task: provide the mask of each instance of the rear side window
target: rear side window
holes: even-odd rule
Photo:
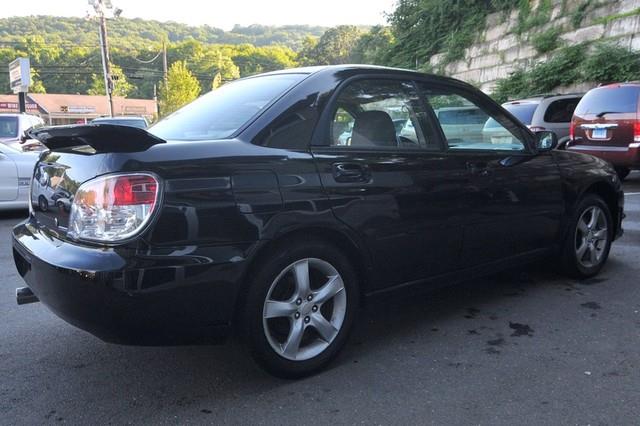
[[[211,91],[162,120],[147,131],[163,139],[187,141],[221,139],[229,138],[254,117],[293,86],[304,79],[305,74],[276,74],[238,80]]]
[[[571,120],[574,112],[579,101],[579,98],[573,98],[569,99],[563,99],[551,102],[548,107],[544,116],[544,121],[548,123],[569,123]]]
[[[585,95],[579,103],[574,114],[582,116],[591,114],[596,115],[604,113],[632,113],[637,111],[638,96],[640,92],[640,88],[631,86],[617,86],[613,87],[603,87],[591,90]]]

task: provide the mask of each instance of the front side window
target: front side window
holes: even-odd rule
[[[446,140],[447,148],[453,150],[525,151],[525,144],[510,127],[510,123],[503,117],[493,116],[485,107],[462,95],[445,88],[437,88],[421,83],[420,87],[425,98],[433,109]]]
[[[230,137],[266,107],[282,95],[290,88],[305,78],[306,74],[277,74],[244,79],[223,85],[220,89],[213,90],[160,121],[147,131],[163,139],[185,141],[224,139]]]
[[[418,94],[411,82],[392,80],[372,80],[358,80],[348,85],[340,94],[337,101],[337,107],[331,122],[330,139],[331,146],[386,149],[438,148],[435,144],[423,135],[421,123],[424,118],[424,109]]]

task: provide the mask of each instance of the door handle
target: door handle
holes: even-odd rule
[[[481,176],[489,176],[491,173],[487,162],[467,162],[466,165],[467,169],[472,175]]]
[[[367,169],[366,165],[355,163],[334,163],[332,168],[333,170],[333,176],[336,182],[348,183],[349,182],[366,182],[369,178],[368,167]]]

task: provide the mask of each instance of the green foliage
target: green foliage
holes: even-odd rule
[[[190,102],[196,99],[200,93],[201,87],[198,81],[188,69],[185,61],[178,61],[173,63],[168,71],[166,84],[161,84],[160,95],[160,108],[162,115],[167,115],[175,111]]]
[[[121,68],[116,65],[111,65],[111,72],[113,83],[113,96],[127,97],[133,89],[133,85],[128,82],[126,76]],[[91,86],[87,92],[90,95],[105,95],[106,93],[103,74],[93,74],[92,79]]]
[[[551,28],[541,33],[538,33],[532,36],[531,41],[534,48],[540,53],[545,53],[554,50],[558,47],[559,43],[559,36],[561,32],[561,28]]]
[[[343,64],[351,62],[352,54],[358,44],[363,32],[357,26],[343,25],[328,29],[310,50],[303,50],[299,56],[299,61],[304,65],[320,65]]]
[[[533,28],[540,26],[548,22],[551,15],[552,5],[551,0],[540,0],[538,7],[534,10],[531,9],[530,0],[519,0],[518,5],[519,12],[518,17],[518,24],[514,31],[517,34],[521,34],[528,31]]]
[[[581,3],[578,6],[570,15],[570,21],[574,29],[578,29],[587,15],[591,9],[597,2],[593,0],[586,0]]]
[[[389,27],[377,26],[373,26],[371,30],[360,37],[357,42],[351,53],[351,60],[355,63],[381,65],[387,64],[387,58],[390,47],[394,42],[394,37]]]
[[[507,100],[527,97],[534,94],[547,93],[561,86],[583,82],[600,83],[619,81],[627,81],[640,79],[640,53],[606,43],[598,43],[591,52],[587,43],[564,48],[547,61],[539,64],[527,70],[519,69],[514,72],[507,78],[499,80],[492,96],[501,103]]]
[[[601,24],[607,24],[612,21],[627,17],[640,15],[640,8],[637,8],[627,12],[609,15],[595,20],[594,23]]]
[[[581,63],[582,75],[582,80],[604,83],[618,81],[628,81],[640,79],[640,53],[636,51],[631,51],[623,47],[614,45],[608,43],[604,43],[596,46],[593,52]]]

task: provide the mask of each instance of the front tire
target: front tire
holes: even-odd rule
[[[244,334],[252,356],[257,363],[271,374],[284,378],[298,378],[314,374],[326,366],[336,357],[346,341],[357,310],[359,299],[357,276],[347,257],[336,247],[321,241],[292,240],[282,245],[259,264],[249,289],[244,311]]]
[[[563,269],[568,275],[578,278],[589,278],[599,273],[607,260],[613,238],[613,223],[611,214],[607,205],[600,197],[594,194],[587,194],[579,203],[570,222],[568,231],[565,239],[561,258]]]

